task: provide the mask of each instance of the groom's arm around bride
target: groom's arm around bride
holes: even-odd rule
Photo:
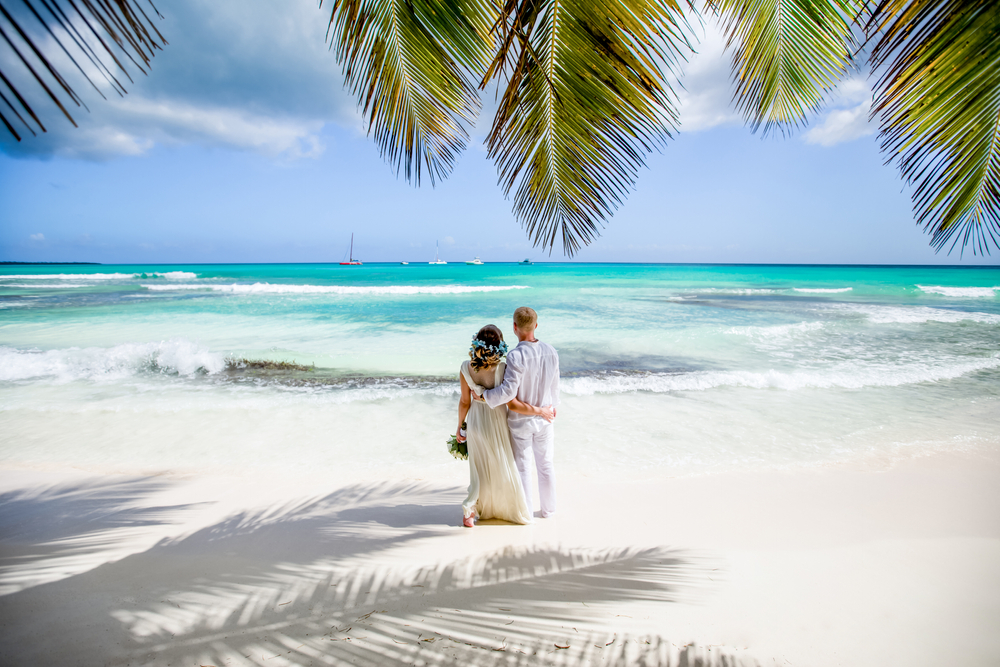
[[[558,354],[552,346],[535,338],[537,315],[533,309],[521,306],[514,313],[514,330],[520,343],[507,355],[503,384],[483,393],[483,399],[492,409],[515,398],[530,405],[553,407],[553,414],[559,402],[559,367]],[[534,458],[538,478],[541,515],[546,518],[555,512],[555,490],[553,465],[554,451],[554,432],[552,424],[539,417],[508,411],[508,423],[510,430],[514,457],[522,482],[529,508],[533,508],[533,488],[531,482],[530,461]]]

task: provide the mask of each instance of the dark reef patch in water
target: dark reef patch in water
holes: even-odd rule
[[[226,364],[227,370],[245,370],[284,371],[310,371],[315,370],[315,364],[309,366],[298,364],[294,361],[290,362],[286,361],[257,360],[242,358],[237,359],[231,358],[226,358]]]
[[[367,388],[386,388],[427,390],[445,387],[458,388],[458,375],[382,375],[347,372],[337,369],[303,365],[296,362],[241,359],[227,359],[226,369],[209,377],[214,381],[254,384],[260,386],[274,385],[278,386],[338,390],[347,390]],[[564,379],[583,377],[643,377],[653,375],[676,375],[703,369],[674,358],[649,356],[638,358],[610,358],[592,350],[570,353],[571,363],[562,365],[560,376]]]
[[[559,350],[561,377],[595,376],[610,373],[682,373],[709,369],[711,366],[705,362],[700,362],[687,358],[653,354],[633,355],[610,354],[602,350],[593,348],[563,348]]]
[[[213,376],[213,379],[237,383],[250,383],[260,385],[275,385],[291,387],[309,387],[345,390],[378,387],[408,389],[428,389],[451,384],[458,385],[458,376],[426,376],[372,375],[348,372],[336,369],[302,365],[294,362],[261,360],[227,359],[226,369]]]

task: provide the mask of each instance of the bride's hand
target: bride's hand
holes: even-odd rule
[[[462,443],[466,442],[466,437],[461,435],[461,429],[459,428],[456,432],[455,436],[458,443]]]
[[[555,419],[555,409],[551,406],[544,406],[539,408],[539,413],[546,421],[551,422]]]

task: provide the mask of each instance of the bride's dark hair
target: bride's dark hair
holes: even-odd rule
[[[471,360],[470,365],[475,370],[482,370],[498,364],[506,353],[506,346],[503,342],[503,336],[501,330],[493,324],[482,327],[474,338],[469,354]]]

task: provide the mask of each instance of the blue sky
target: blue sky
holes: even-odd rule
[[[49,133],[17,143],[6,134],[0,138],[0,259],[26,261],[95,261],[107,263],[340,261],[354,232],[356,255],[367,261],[429,260],[438,240],[445,260],[505,261],[548,257],[527,240],[496,182],[496,169],[485,157],[482,126],[447,181],[415,188],[393,174],[370,141],[324,40],[328,8],[318,10],[312,0],[257,3],[249,13],[244,2],[175,0],[158,26],[171,42],[123,99],[84,96],[92,111],[76,113],[79,129],[50,113],[45,118]],[[867,79],[859,74],[846,81],[810,125],[788,138],[753,136],[730,109],[729,69],[718,34],[709,25],[696,57],[684,68],[680,132],[660,154],[651,154],[635,189],[596,242],[575,257],[581,261],[972,264],[995,264],[996,257],[935,253],[912,217],[909,193],[893,167],[884,165],[867,112],[870,96]]]

